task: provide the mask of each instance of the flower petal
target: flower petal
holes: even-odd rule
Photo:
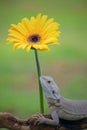
[[[34,48],[38,50],[49,50],[48,46],[46,45],[33,45],[33,49]]]
[[[26,47],[27,52],[29,52],[31,47],[30,45]]]

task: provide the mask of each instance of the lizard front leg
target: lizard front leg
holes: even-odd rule
[[[30,122],[32,122],[34,120],[34,125],[38,124],[39,125],[39,124],[47,124],[47,125],[58,126],[59,123],[59,118],[58,118],[58,115],[56,111],[52,112],[51,116],[52,116],[52,119],[45,118],[42,114],[36,114],[33,117],[31,117]],[[54,119],[52,120],[52,119]],[[34,119],[35,119],[35,120]]]

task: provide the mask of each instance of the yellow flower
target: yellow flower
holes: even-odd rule
[[[59,25],[56,21],[55,23],[53,18],[47,19],[47,15],[38,14],[36,18],[34,17],[29,18],[31,19],[25,18],[23,18],[21,22],[16,25],[17,24],[12,24],[11,27],[8,32],[9,32],[8,37],[8,43],[12,43],[14,44],[14,48],[16,49],[20,48],[25,49],[25,47],[28,52],[30,49],[45,50],[49,50],[48,45],[49,44],[59,44],[58,39],[59,35],[60,37],[60,32],[58,31],[59,27]]]

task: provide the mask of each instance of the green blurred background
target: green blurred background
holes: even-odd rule
[[[40,111],[39,106],[39,101],[38,86],[36,68],[35,64],[34,53],[32,50],[28,53],[24,50],[19,50],[13,51],[12,49],[13,45],[7,45],[6,42],[7,34],[11,24],[13,23],[15,24],[21,21],[22,18],[26,17],[30,18],[33,14],[35,16],[39,13],[45,14],[49,16],[49,18],[52,17],[58,22],[60,23],[60,25],[61,37],[59,38],[60,44],[61,42],[60,46],[52,45],[48,46],[52,49],[48,52],[40,52],[39,50],[39,57],[41,66],[42,74],[45,75],[49,75],[53,77],[59,86],[61,91],[62,95],[68,98],[77,99],[87,99],[87,1],[85,0],[65,0],[67,1],[61,0],[62,1],[56,0],[14,0],[0,0],[0,111],[4,111],[11,112],[18,116],[23,118],[27,118],[33,114]],[[46,101],[45,102],[45,113],[49,112]]]

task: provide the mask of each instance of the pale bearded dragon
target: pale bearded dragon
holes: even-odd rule
[[[85,118],[87,118],[87,100],[72,100],[62,97],[60,93],[58,85],[57,85],[53,79],[54,78],[52,78],[48,76],[41,76],[40,79],[43,90],[48,103],[50,110],[51,108],[51,113],[52,119],[45,118],[42,114],[37,114],[32,117],[31,120],[34,118],[36,119],[35,124],[45,124],[57,126],[59,123],[59,118],[71,121],[74,120],[79,120]]]

